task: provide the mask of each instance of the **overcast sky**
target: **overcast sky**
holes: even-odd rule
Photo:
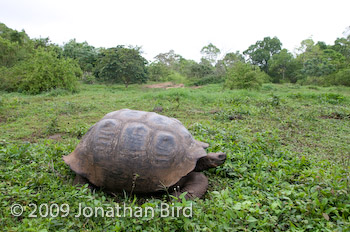
[[[18,30],[24,29],[31,37],[49,37],[51,41],[61,45],[71,39],[76,38],[79,43],[85,41],[96,47],[113,47],[119,45],[134,45],[141,46],[145,57],[150,60],[159,53],[167,52],[171,49],[185,58],[199,61],[201,56],[200,51],[203,46],[213,43],[224,53],[238,50],[242,52],[257,41],[267,36],[277,36],[288,50],[292,51],[299,45],[302,40],[312,37],[315,41],[323,41],[331,45],[337,37],[342,37],[345,30],[350,24],[350,0],[333,0],[329,1],[317,0],[250,0],[232,1],[226,0],[199,1],[193,0],[133,0],[115,1],[101,0],[97,1],[77,0],[0,0],[0,22],[5,23],[8,27]]]

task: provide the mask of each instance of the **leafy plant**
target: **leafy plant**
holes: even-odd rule
[[[82,78],[83,82],[87,84],[92,84],[96,82],[96,80],[95,76],[91,73],[84,73],[83,77]]]
[[[58,116],[56,115],[52,117],[47,126],[46,130],[46,134],[52,135],[53,134],[58,132],[59,131],[58,124]]]
[[[111,83],[124,83],[126,88],[133,83],[143,83],[147,81],[148,77],[147,69],[146,68],[147,60],[141,56],[140,52],[140,48],[126,48],[123,46],[118,46],[116,47],[102,50],[97,61],[97,65],[95,71],[96,76],[101,80]]]
[[[234,66],[227,71],[224,87],[231,89],[260,89],[267,76],[267,74],[263,73],[260,69],[243,62],[237,62]]]
[[[1,88],[8,91],[13,91],[26,92],[32,94],[36,94],[58,88],[66,89],[72,92],[77,90],[77,80],[82,74],[80,69],[73,60],[57,58],[57,54],[53,51],[48,51],[43,48],[39,48],[35,50],[34,56],[29,59],[23,61],[10,68],[2,68],[0,71]]]

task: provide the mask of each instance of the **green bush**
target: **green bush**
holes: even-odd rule
[[[322,86],[339,85],[350,86],[350,68],[344,68],[346,69],[342,69],[336,73],[328,75],[322,76],[309,76],[304,79],[299,80],[298,83],[302,84],[303,85],[318,85]]]
[[[206,76],[202,78],[194,80],[193,81],[191,84],[192,85],[198,86],[210,84],[222,83],[225,80],[221,77],[213,75],[208,75],[210,76]]]
[[[226,78],[225,80],[224,87],[231,89],[260,89],[262,85],[262,83],[266,82],[269,78],[267,74],[263,72],[258,68],[249,64],[241,62],[237,62],[235,65],[227,70]]]
[[[298,81],[297,82],[298,84],[305,85],[314,85],[327,86],[329,81],[326,80],[325,76],[317,76],[319,77],[313,76],[309,76],[305,78]]]
[[[177,72],[172,72],[167,78],[165,81],[170,81],[176,83],[182,83],[186,82],[186,77]]]
[[[58,58],[56,53],[54,51],[46,50],[43,48],[37,48],[32,57],[16,64],[13,67],[9,68],[4,67],[0,69],[0,88],[7,91],[13,91],[24,92],[32,94],[36,94],[58,88],[65,89],[73,92],[77,90],[77,79],[81,77],[82,72],[76,62],[71,59]]]
[[[94,84],[96,81],[96,79],[94,75],[90,73],[84,73],[83,77],[82,78],[83,82],[86,84]]]
[[[335,83],[332,84],[339,85],[350,86],[350,68],[346,68],[348,69],[343,69],[339,71],[339,72],[335,74]]]
[[[168,68],[165,64],[158,62],[154,62],[147,66],[147,68],[149,75],[149,80],[154,81],[163,81],[168,79],[168,76],[170,76],[172,72],[169,67]]]

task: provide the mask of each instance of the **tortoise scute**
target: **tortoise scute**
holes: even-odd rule
[[[176,149],[176,140],[174,136],[168,133],[164,132],[160,132],[156,137],[155,140],[154,149],[154,153],[153,164],[158,165],[156,166],[161,165],[165,167],[167,167],[173,165],[174,159],[174,153]]]
[[[122,134],[122,137],[120,149],[124,151],[130,152],[141,151],[145,151],[147,147],[146,146],[148,135],[150,133],[150,129],[146,126],[144,124],[136,123],[131,123],[133,124],[128,124],[125,128]]]
[[[104,119],[106,120],[102,120],[96,124],[94,130],[95,130],[93,134],[90,138],[90,149],[93,150],[94,157],[94,162],[98,162],[105,159],[109,159],[109,157],[113,154],[111,154],[113,147],[113,143],[118,136],[119,132],[118,129],[121,125],[121,123],[116,120],[110,119]]]
[[[156,114],[153,115],[149,117],[150,122],[152,122],[157,125],[168,126],[170,126],[173,121],[168,118],[167,117]]]
[[[119,115],[122,119],[129,120],[138,120],[140,119],[147,114],[146,112],[138,111],[128,110],[124,110],[126,111],[122,111]]]

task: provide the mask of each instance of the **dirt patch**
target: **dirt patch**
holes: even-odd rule
[[[51,135],[47,138],[49,139],[54,140],[61,140],[62,138],[62,134],[58,133],[58,134]]]
[[[0,123],[6,123],[7,120],[8,119],[2,116],[0,116]]]
[[[345,114],[333,112],[334,113],[332,113],[328,115],[322,115],[321,118],[326,119],[337,119],[339,120],[350,119],[350,114]]]
[[[161,83],[149,85],[145,85],[145,88],[161,88],[165,89],[178,88],[183,88],[184,86],[184,84],[175,84],[171,82],[164,82],[166,83]]]

